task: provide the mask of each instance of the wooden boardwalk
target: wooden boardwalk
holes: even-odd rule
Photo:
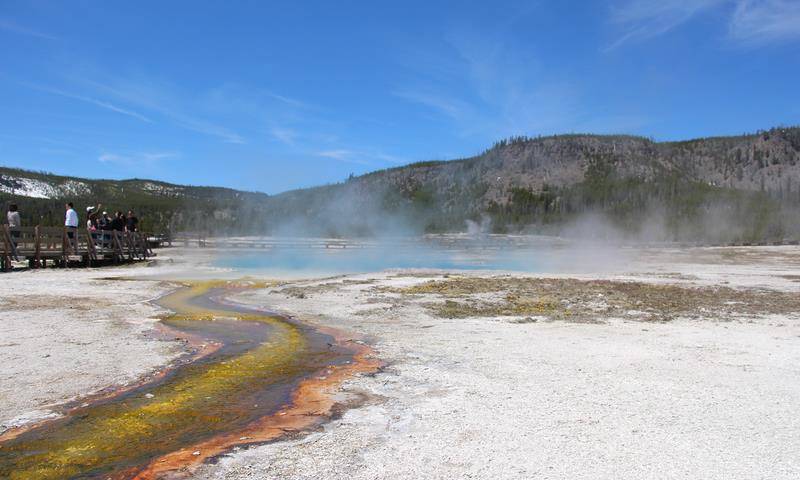
[[[108,264],[115,264],[145,260],[154,255],[148,242],[148,235],[140,232],[90,231],[84,228],[72,229],[61,227],[25,227],[12,229],[5,225],[0,228],[0,271],[11,270],[14,261],[27,261],[29,268],[43,268],[50,264],[58,267],[81,266],[98,266]]]

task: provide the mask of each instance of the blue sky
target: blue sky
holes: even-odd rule
[[[23,1],[0,1],[0,164],[79,176],[112,178],[147,177],[179,183],[227,186],[270,193],[341,180],[349,175],[421,160],[457,158],[477,154],[495,141],[508,136],[577,132],[638,134],[664,140],[739,133],[800,122],[800,0],[656,0],[480,2],[377,2]]]

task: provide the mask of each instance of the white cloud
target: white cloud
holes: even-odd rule
[[[800,38],[800,1],[796,0],[628,0],[612,9],[611,21],[621,27],[624,33],[604,50],[608,52],[630,42],[656,37],[666,33],[686,23],[701,14],[723,6],[727,7],[726,12],[733,11],[732,15],[727,14],[722,17],[727,23],[731,39],[741,44],[760,45],[773,42]]]
[[[298,135],[294,130],[286,128],[278,127],[274,127],[270,129],[270,135],[275,139],[287,145],[293,146]]]
[[[180,106],[193,103],[192,101],[182,100],[182,96],[165,87],[156,85],[149,81],[118,80],[109,85],[84,78],[74,79],[85,85],[129,103],[162,115],[181,128],[217,138],[227,143],[240,144],[246,143],[242,136],[226,127],[210,121],[198,115],[187,113],[187,109]]]
[[[122,166],[129,167],[141,166],[148,167],[153,165],[165,159],[180,157],[179,153],[169,152],[152,152],[116,153],[104,152],[98,156],[98,161],[102,163],[111,163]]]
[[[34,37],[49,40],[58,40],[58,38],[51,35],[40,32],[17,24],[8,20],[0,19],[0,30],[4,30],[12,33]]]
[[[478,136],[489,141],[505,136],[523,134],[549,133],[569,128],[580,113],[577,108],[578,91],[571,82],[543,68],[528,48],[520,48],[506,29],[479,33],[467,28],[450,32],[444,39],[446,47],[437,53],[443,58],[441,62],[450,66],[446,72],[440,69],[430,69],[432,52],[428,49],[424,55],[425,60],[419,68],[420,79],[412,84],[393,90],[393,95],[429,108],[451,119],[462,137]]]
[[[405,160],[395,156],[371,149],[367,148],[362,150],[340,149],[327,150],[316,152],[315,155],[320,157],[327,158],[342,162],[363,165],[387,164],[388,163],[395,164],[404,162]]]
[[[164,112],[174,120],[177,125],[188,130],[218,138],[227,143],[238,144],[245,144],[244,138],[238,134],[226,128],[204,120],[196,118],[177,112]]]
[[[730,24],[730,34],[732,38],[740,42],[757,45],[773,42],[800,39],[800,1],[794,0],[763,0],[759,1],[747,0],[742,0],[738,4]]]
[[[106,101],[98,100],[94,98],[84,96],[71,93],[56,89],[34,85],[26,85],[29,87],[41,91],[91,104],[117,113],[132,117],[147,123],[154,123],[149,118],[137,112],[117,106]]]
[[[726,3],[730,3],[731,0],[629,0],[612,8],[611,21],[623,27],[624,34],[603,50],[610,51],[630,41],[642,40],[662,35],[692,19],[695,15]]]
[[[318,156],[343,161],[347,160],[356,153],[350,150],[342,149],[334,150],[321,151],[317,153]]]
[[[128,158],[129,157],[125,157],[115,154],[107,153],[103,153],[98,157],[98,161],[105,163],[118,163]]]
[[[287,105],[298,108],[305,109],[312,108],[309,104],[293,98],[285,96],[270,92],[266,92],[266,95],[271,98],[279,101]]]
[[[454,119],[459,119],[464,117],[469,108],[467,104],[459,100],[440,95],[409,90],[393,91],[393,95],[431,108],[441,113]]]

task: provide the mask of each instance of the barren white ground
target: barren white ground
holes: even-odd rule
[[[545,323],[513,324],[508,318],[434,319],[423,306],[371,303],[373,284],[352,283],[296,299],[276,291],[245,294],[238,300],[284,310],[309,320],[369,335],[388,366],[383,374],[349,381],[344,391],[368,395],[367,406],[350,410],[318,432],[296,439],[236,452],[197,473],[203,479],[390,479],[405,478],[702,479],[800,479],[800,322],[797,317],[767,317],[734,321],[724,318],[648,323],[610,319],[604,324]],[[763,248],[744,250],[659,251],[640,258],[629,272],[613,278],[701,285],[723,284],[798,292],[800,250]],[[347,280],[377,279],[377,285],[407,285],[427,280],[382,274],[351,277]]]
[[[729,320],[706,311],[704,320],[679,319],[668,323],[645,323],[622,319],[606,319],[602,325],[558,322],[511,323],[512,318],[443,319],[431,316],[424,299],[394,303],[375,286],[403,286],[441,277],[442,272],[428,272],[412,277],[383,273],[293,283],[302,286],[342,282],[301,298],[286,295],[283,287],[241,295],[237,300],[285,311],[310,322],[336,327],[366,336],[388,367],[377,376],[355,378],[342,387],[342,395],[365,396],[365,405],[349,410],[318,431],[290,440],[236,451],[195,472],[195,478],[212,479],[581,478],[800,479],[800,320],[794,315]],[[179,343],[153,339],[148,333],[159,310],[146,302],[170,289],[158,281],[99,281],[103,277],[123,275],[186,278],[186,272],[167,264],[153,268],[23,272],[0,275],[5,286],[0,293],[0,423],[6,427],[48,414],[50,406],[111,386],[125,384],[159,369],[182,352]],[[568,275],[693,285],[721,285],[800,292],[800,248],[664,250],[630,255],[609,274]],[[216,271],[205,269],[202,276],[214,276]]]
[[[0,433],[10,427],[53,414],[52,407],[111,386],[122,386],[140,379],[177,356],[181,351],[179,342],[153,341],[151,332],[161,310],[146,302],[161,295],[172,287],[154,282],[103,281],[98,279],[104,276],[131,272],[130,268],[102,270],[36,270],[0,274],[3,287],[0,291]]]

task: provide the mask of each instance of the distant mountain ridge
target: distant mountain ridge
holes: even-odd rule
[[[480,155],[459,160],[420,162],[350,178],[342,183],[286,192],[275,196],[209,187],[189,187],[144,180],[113,181],[76,179],[0,168],[0,201],[18,195],[59,199],[73,196],[100,201],[107,197],[134,205],[140,202],[156,216],[153,226],[179,228],[232,228],[247,233],[303,232],[312,234],[371,235],[396,231],[461,231],[468,220],[490,224],[493,231],[532,231],[559,232],[585,214],[599,215],[624,233],[641,234],[645,225],[657,215],[660,225],[646,225],[654,236],[678,239],[708,234],[707,222],[717,223],[712,234],[729,237],[766,238],[793,234],[798,227],[794,216],[800,201],[800,127],[779,128],[748,135],[665,142],[624,135],[563,135],[534,138],[517,137],[499,142]]]

